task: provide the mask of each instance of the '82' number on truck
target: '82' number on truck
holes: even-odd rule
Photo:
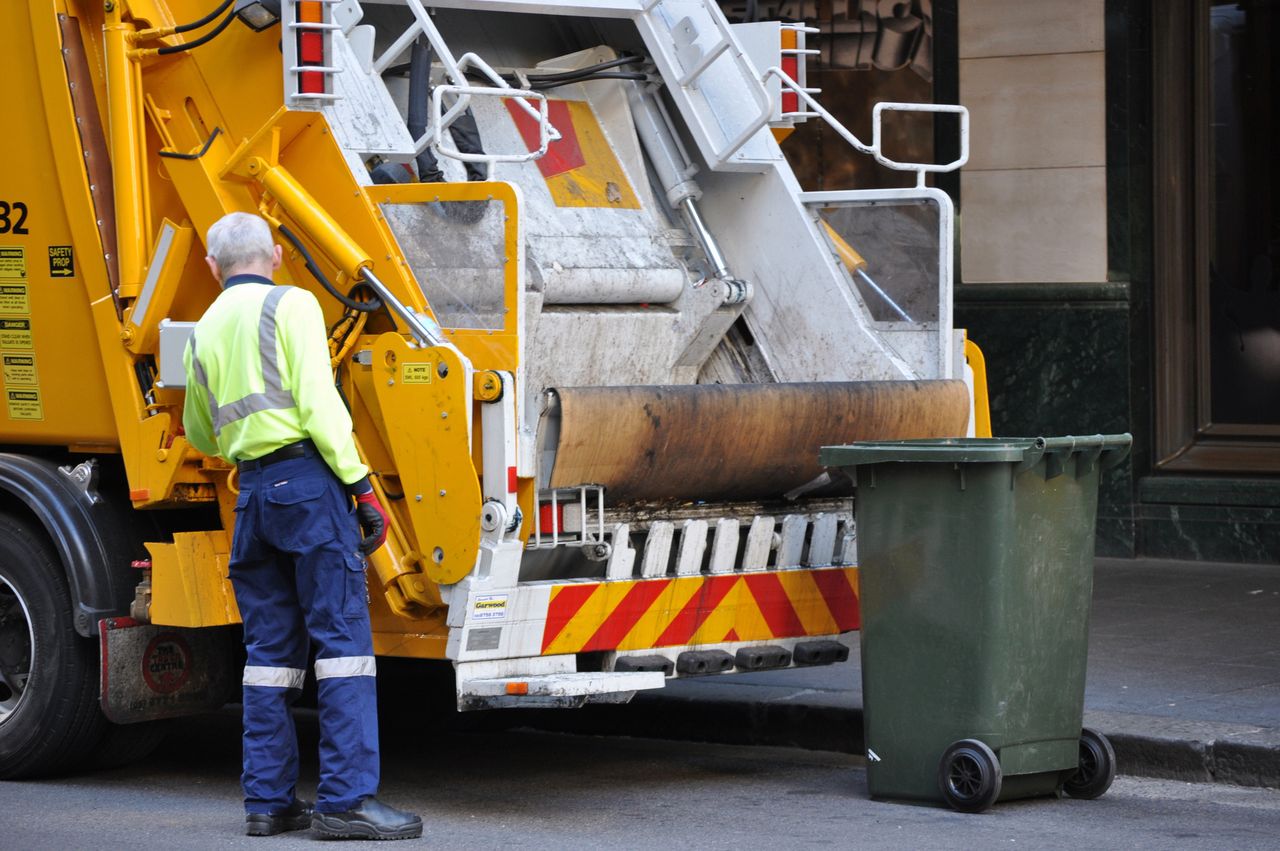
[[[27,219],[28,211],[26,203],[19,201],[11,202],[0,200],[0,234],[12,233],[26,236],[29,232],[25,224]]]

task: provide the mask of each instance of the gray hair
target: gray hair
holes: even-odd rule
[[[242,212],[233,212],[222,217],[209,228],[206,241],[208,253],[216,262],[224,278],[247,266],[262,262],[270,263],[273,259],[273,240],[269,224],[260,216]]]

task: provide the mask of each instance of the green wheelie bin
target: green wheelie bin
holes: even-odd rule
[[[868,788],[873,798],[944,802],[958,810],[977,813],[999,800],[1065,792],[1086,799],[1104,794],[1115,774],[1114,752],[1104,736],[1082,726],[1099,475],[1129,454],[1130,434],[1092,437],[944,439],[872,442],[822,448],[821,463],[853,476],[862,627],[861,647]]]

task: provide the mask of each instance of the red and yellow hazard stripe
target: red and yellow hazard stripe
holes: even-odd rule
[[[843,567],[625,581],[568,583],[552,588],[542,643],[542,653],[548,655],[603,650],[626,650],[836,634],[860,628],[856,567]]]
[[[584,101],[549,100],[548,105],[548,119],[562,137],[550,143],[544,156],[537,160],[537,166],[545,180],[555,205],[562,207],[587,207],[639,209],[640,203],[589,103]],[[539,124],[508,98],[505,103],[528,150],[532,152],[539,149]]]

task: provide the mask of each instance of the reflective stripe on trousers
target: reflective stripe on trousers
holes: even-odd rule
[[[376,665],[374,656],[353,656],[324,659],[316,659],[315,664],[315,673],[317,681],[331,678],[344,677],[376,677]]]
[[[280,667],[245,665],[242,684],[246,686],[253,686],[296,689],[302,689],[305,673],[303,669]]]
[[[288,286],[275,286],[268,290],[261,309],[258,328],[258,343],[264,390],[223,405],[219,403],[209,383],[207,373],[198,355],[197,342],[194,333],[190,339],[192,366],[196,379],[205,390],[208,397],[211,420],[215,437],[227,425],[262,411],[288,409],[296,406],[292,392],[283,389],[278,365],[276,312],[280,301],[288,291]]]

